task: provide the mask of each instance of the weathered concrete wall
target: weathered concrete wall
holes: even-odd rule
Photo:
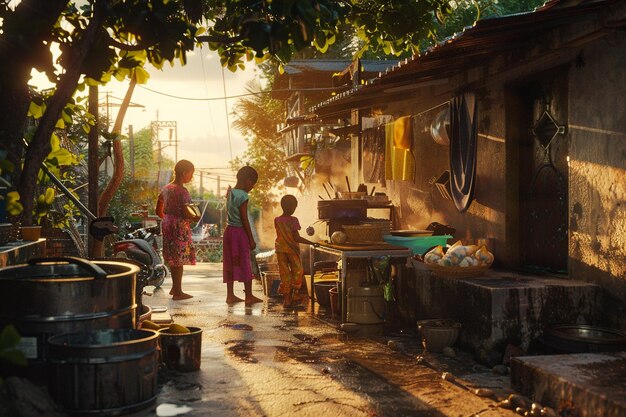
[[[425,93],[412,99],[390,104],[386,112],[396,117],[413,115],[413,145],[412,149],[416,162],[416,174],[415,181],[388,181],[386,190],[395,206],[400,229],[423,229],[430,223],[435,221],[453,226],[458,230],[453,239],[462,239],[464,242],[479,238],[489,238],[498,260],[498,247],[505,248],[505,193],[504,122],[504,101],[502,90],[485,89],[478,91],[478,106],[479,128],[477,160],[477,173],[474,200],[466,213],[459,213],[452,200],[444,198],[433,183],[444,171],[450,169],[449,156],[449,147],[436,144],[430,133],[430,124],[451,96],[450,86],[430,90],[431,97]],[[432,96],[446,98],[439,101],[433,101]],[[432,109],[421,113],[418,109]]]
[[[570,114],[568,126],[571,139],[570,154],[569,210],[570,216],[569,268],[571,277],[599,284],[605,291],[603,308],[606,320],[624,330],[626,325],[626,114],[624,100],[626,96],[626,38],[620,33],[595,43],[582,51],[581,60],[570,72],[569,88],[570,92]]]

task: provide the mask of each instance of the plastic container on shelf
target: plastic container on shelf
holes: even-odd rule
[[[416,236],[408,237],[388,235],[384,235],[383,240],[387,243],[394,245],[407,247],[407,248],[411,249],[414,255],[418,254],[422,255],[428,251],[431,248],[439,245],[444,246],[447,244],[447,240],[452,238],[452,235],[428,236]]]

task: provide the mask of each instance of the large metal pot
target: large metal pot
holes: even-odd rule
[[[84,259],[71,257],[33,258],[27,264],[4,268],[0,272],[0,329],[9,324],[14,325],[22,337],[20,346],[29,361],[29,368],[35,368],[45,361],[47,353],[47,340],[51,335],[88,330],[135,328],[136,293],[136,275],[139,271],[138,267],[130,263],[114,261],[89,261]]]

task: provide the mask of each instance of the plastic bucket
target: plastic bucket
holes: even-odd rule
[[[352,323],[363,324],[373,324],[384,323],[386,315],[386,303],[384,299],[384,291],[382,286],[374,286],[370,287],[352,287],[348,288],[347,301],[347,321]]]
[[[337,287],[337,281],[326,280],[326,281],[314,282],[315,292],[315,299],[318,303],[321,306],[329,308],[331,307],[330,302],[330,297],[329,290]]]
[[[276,271],[267,271],[261,273],[263,282],[264,295],[270,297],[279,297],[281,296],[278,291],[280,284],[280,273]]]
[[[53,399],[72,415],[88,415],[111,416],[129,413],[152,406],[156,403],[157,388],[158,358],[157,346],[158,334],[151,330],[121,329],[107,329],[93,331],[62,334],[49,338],[48,377],[48,389]]]
[[[197,327],[188,327],[191,333],[169,333],[167,328],[163,329],[159,331],[159,340],[161,352],[161,362],[171,369],[182,372],[187,372],[199,370],[201,365],[201,353],[202,329]]]
[[[329,295],[331,311],[333,315],[339,315],[341,311],[340,296],[339,298],[338,292],[338,288],[339,287],[335,286],[329,289]]]

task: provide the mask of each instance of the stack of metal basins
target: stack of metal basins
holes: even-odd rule
[[[81,258],[61,257],[33,259],[28,264],[9,267],[0,270],[0,329],[12,324],[21,336],[20,349],[29,361],[26,367],[15,366],[3,367],[3,374],[24,376],[39,384],[47,384],[52,398],[70,414],[118,415],[153,406],[156,402],[158,361],[157,347],[158,335],[155,331],[135,329],[136,311],[136,278],[139,268],[133,264],[120,261],[89,261]]]

